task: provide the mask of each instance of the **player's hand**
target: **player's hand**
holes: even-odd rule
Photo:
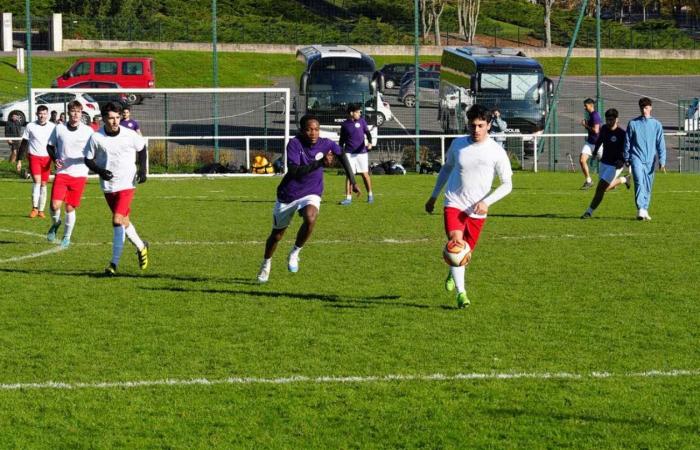
[[[98,174],[103,180],[108,181],[110,181],[113,177],[113,175],[111,171],[104,169]]]
[[[366,147],[368,149],[366,150],[371,150],[373,147],[374,146],[370,143],[368,143]]]
[[[583,127],[586,128],[587,128],[587,124],[585,120],[581,120],[581,122],[580,122]]]
[[[145,172],[139,172],[137,175],[137,180],[138,184],[141,184],[146,182],[147,180],[147,176]]]
[[[488,206],[485,202],[481,201],[474,206],[474,211],[475,213],[480,215],[484,215],[488,213]]]
[[[356,184],[352,184],[351,187],[352,192],[356,194],[359,197],[361,193],[361,191],[358,185],[355,183]]]
[[[662,173],[666,173],[667,171],[666,172],[666,167],[664,165],[660,165],[660,170]]]
[[[428,200],[425,204],[425,211],[428,213],[432,214],[434,210],[434,207],[437,199],[432,197],[428,199]]]
[[[54,162],[55,166],[57,169],[61,169],[64,165],[64,163],[62,159],[56,159]]]
[[[333,152],[329,151],[330,152],[326,153],[323,159],[323,164],[325,167],[329,167],[333,165],[334,160],[334,156]]]

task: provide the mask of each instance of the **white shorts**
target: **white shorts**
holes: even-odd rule
[[[594,155],[593,154],[593,151],[596,145],[585,142],[583,146],[580,153],[583,154],[590,156]]]
[[[613,180],[619,176],[623,169],[624,168],[617,169],[615,166],[600,162],[599,167],[599,175],[600,179],[605,181],[609,184],[611,184]]]
[[[321,197],[317,195],[308,195],[289,203],[282,203],[278,201],[275,204],[273,211],[273,229],[280,229],[287,228],[291,222],[292,219],[295,212],[300,211],[308,205],[313,205],[320,211]]]
[[[354,174],[363,173],[369,173],[368,153],[358,153],[356,154],[348,154],[348,158],[352,169]]]

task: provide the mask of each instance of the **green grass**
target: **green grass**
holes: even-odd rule
[[[374,177],[376,205],[359,201],[346,209],[335,204],[342,196],[343,178],[327,174],[325,199],[314,234],[303,251],[300,273],[287,273],[285,257],[300,223],[297,217],[274,258],[269,284],[254,283],[279,179],[151,180],[138,188],[131,217],[142,237],[151,242],[150,268],[140,274],[132,247],[127,243],[118,279],[98,277],[111,255],[111,228],[108,210],[95,182],[88,184],[70,249],[38,258],[1,262],[0,343],[0,384],[57,382],[80,383],[231,377],[349,376],[572,373],[581,379],[501,379],[434,381],[306,382],[96,388],[0,390],[0,448],[209,448],[488,447],[511,448],[697,448],[700,444],[700,381],[697,343],[700,336],[700,271],[695,250],[700,244],[697,175],[658,174],[651,209],[652,223],[635,222],[632,192],[622,189],[609,193],[592,221],[579,220],[593,193],[579,191],[580,175],[556,173],[515,173],[513,193],[493,207],[468,273],[471,308],[459,311],[441,286],[447,269],[439,256],[444,241],[441,214],[427,215],[421,210],[436,178],[430,176]],[[44,238],[48,220],[27,219],[31,184],[22,181],[0,180],[0,261],[52,249]],[[625,376],[629,373],[691,369],[694,375],[671,377]],[[610,372],[610,378],[592,378],[591,372]]]

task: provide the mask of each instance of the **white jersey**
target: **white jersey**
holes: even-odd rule
[[[487,216],[474,213],[474,206],[483,200],[487,205],[491,205],[512,191],[512,171],[509,159],[504,149],[490,137],[480,143],[474,143],[470,136],[465,136],[454,140],[449,148],[445,164],[441,170],[432,196],[436,199],[446,182],[444,205],[464,211],[472,218],[483,218]],[[501,184],[498,188],[491,192],[495,173],[499,177]]]
[[[136,186],[136,154],[145,148],[145,139],[133,130],[120,126],[118,135],[112,136],[107,135],[103,127],[93,134],[88,143],[87,158],[94,159],[97,166],[112,172],[113,178],[108,181],[100,179],[102,191],[108,193],[131,189]]]
[[[49,139],[48,144],[56,147],[56,159],[62,161],[62,167],[56,169],[56,174],[63,174],[75,177],[87,177],[89,170],[85,164],[84,159],[87,154],[87,144],[93,132],[92,128],[80,122],[76,129],[71,130],[66,124],[60,124],[55,127]]]
[[[41,126],[37,121],[28,123],[21,138],[28,140],[28,150],[29,154],[34,156],[45,157],[49,156],[46,148],[50,137],[55,127],[55,124],[48,122]]]

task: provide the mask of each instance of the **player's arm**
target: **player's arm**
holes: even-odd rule
[[[104,180],[107,181],[111,180],[113,178],[113,174],[109,170],[101,168],[96,164],[95,160],[85,157],[84,160],[85,165],[93,172],[97,174]]]
[[[497,161],[495,168],[496,173],[498,176],[501,184],[483,199],[475,205],[474,212],[478,214],[487,214],[489,207],[509,194],[512,190],[512,171],[509,158],[504,152],[501,158]]]
[[[659,165],[661,170],[665,173],[666,169],[665,170],[666,160],[666,148],[665,141],[663,133],[663,128],[659,122],[657,129],[656,138],[656,149],[658,154],[659,160]]]
[[[373,145],[372,144],[372,136],[368,126],[366,122],[364,122],[364,130],[365,136],[368,142],[367,149],[371,149]]]
[[[289,162],[288,163],[288,174],[294,178],[298,179],[323,166],[324,163],[322,158],[317,160],[316,160],[309,164],[305,165],[299,165]]]
[[[630,159],[630,150],[631,142],[632,128],[633,126],[631,122],[630,122],[627,127],[625,135],[624,147],[623,154],[623,158],[626,164],[629,165]]]
[[[56,146],[48,144],[46,148],[47,152],[50,157],[52,161],[56,162],[57,156],[57,151]]]
[[[138,158],[138,164],[137,162],[138,167],[137,178],[139,184],[147,181],[147,177],[148,157],[147,147],[145,145],[141,150],[137,152]]]
[[[348,178],[353,192],[359,195],[360,191],[358,186],[357,186],[355,177],[347,155],[344,151],[341,151],[339,157],[347,178]]]
[[[20,144],[20,146],[17,155],[17,164],[16,166],[18,173],[21,169],[22,165],[22,161],[25,157],[26,154],[28,150],[28,140],[23,138]]]

